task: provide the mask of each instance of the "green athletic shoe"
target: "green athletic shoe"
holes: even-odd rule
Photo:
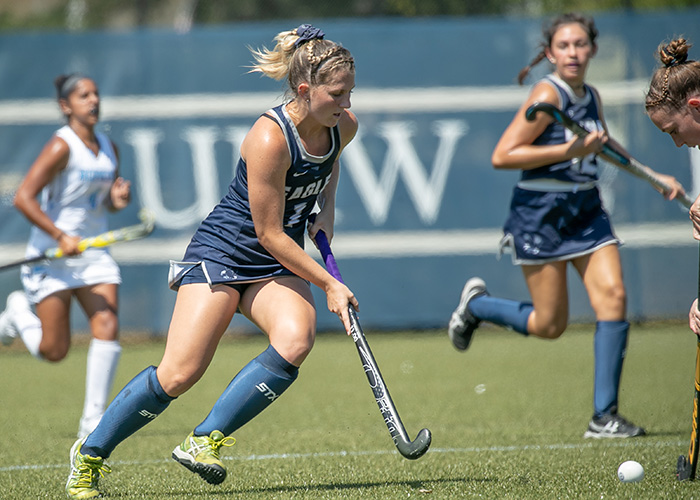
[[[220,459],[220,448],[223,446],[233,446],[235,439],[231,437],[225,437],[222,432],[215,430],[208,436],[194,436],[192,432],[180,445],[173,450],[171,457],[191,471],[197,474],[210,484],[220,484],[226,479],[226,469]]]
[[[71,470],[66,485],[66,492],[70,498],[81,499],[88,499],[101,497],[101,493],[97,489],[98,481],[100,477],[104,477],[105,473],[111,473],[111,468],[104,463],[104,459],[81,454],[80,449],[86,438],[81,438],[75,442],[70,451]]]

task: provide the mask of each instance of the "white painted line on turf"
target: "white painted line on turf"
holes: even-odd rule
[[[657,448],[683,447],[687,445],[687,441],[679,441],[652,442],[647,439],[643,440],[608,441],[591,441],[584,443],[563,443],[543,445],[501,446],[453,448],[430,448],[427,454],[491,453],[548,450],[560,450],[592,448],[599,443],[603,443],[609,448],[642,447],[646,445]],[[339,451],[304,453],[292,453],[251,455],[245,456],[230,456],[222,457],[223,460],[249,462],[275,460],[314,458],[352,457],[386,455],[398,455],[397,450],[388,450],[362,451]],[[21,465],[0,467],[0,473],[28,470],[42,470],[64,468],[68,470],[69,466],[66,462],[61,464],[47,464]],[[172,459],[161,459],[157,460],[139,461],[123,460],[111,462],[111,466],[125,465],[129,466],[167,463],[171,463]]]

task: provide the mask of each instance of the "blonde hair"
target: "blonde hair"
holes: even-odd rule
[[[272,50],[265,48],[259,50],[250,49],[256,62],[251,68],[250,72],[258,72],[276,80],[288,79],[289,90],[293,97],[297,97],[299,84],[305,82],[311,85],[321,85],[327,82],[335,71],[340,69],[355,72],[354,60],[350,52],[339,44],[320,38],[300,41],[300,37],[297,33],[298,29],[281,32],[274,38],[276,45]]]
[[[661,44],[658,48],[658,57],[663,66],[656,69],[652,77],[645,101],[645,107],[647,111],[653,108],[662,108],[680,110],[689,96],[700,93],[700,62],[688,60],[688,52],[692,45],[684,38],[678,38],[666,44]]]

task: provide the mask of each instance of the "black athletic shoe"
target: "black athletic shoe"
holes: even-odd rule
[[[642,436],[646,435],[645,430],[641,427],[635,425],[616,413],[604,415],[598,418],[593,417],[589,423],[587,431],[583,435],[584,438],[592,438],[596,439],[605,438],[628,438]]]
[[[474,332],[479,325],[481,320],[475,317],[469,312],[468,307],[469,302],[476,297],[488,294],[485,283],[481,278],[475,277],[468,280],[464,286],[458,306],[452,314],[449,324],[448,331],[448,335],[452,343],[456,349],[462,351],[466,350],[469,346]]]

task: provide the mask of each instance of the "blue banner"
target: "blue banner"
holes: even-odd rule
[[[492,294],[522,300],[529,298],[520,269],[511,264],[509,255],[497,259],[497,249],[517,172],[495,171],[489,162],[493,148],[529,91],[515,84],[516,74],[538,52],[543,19],[441,18],[318,22],[328,37],[352,50],[358,73],[351,107],[361,124],[357,137],[343,154],[333,246],[343,277],[360,301],[363,326],[378,329],[444,328],[456,304],[464,281],[475,274],[484,277]],[[284,84],[250,73],[250,47],[271,46],[274,35],[299,23],[268,22],[195,29],[185,34],[156,30],[127,33],[29,33],[0,36],[0,264],[22,257],[30,225],[12,206],[11,200],[20,180],[62,120],[54,97],[53,78],[62,73],[80,71],[94,77],[100,88],[103,103],[100,127],[119,146],[122,175],[132,181],[134,203],[111,218],[112,227],[134,224],[140,207],[147,207],[156,214],[156,231],[146,240],[114,245],[113,254],[122,267],[121,323],[124,330],[166,332],[176,295],[166,286],[168,259],[180,259],[192,233],[224,193],[232,177],[242,139],[259,114],[284,100]],[[600,90],[611,134],[641,162],[677,177],[693,197],[698,193],[700,154],[695,150],[679,149],[650,123],[643,109],[644,92],[655,63],[656,45],[681,32],[694,41],[700,22],[700,9],[646,14],[615,13],[597,16],[600,49],[590,68],[587,80]],[[666,201],[645,182],[604,164],[600,183],[604,200],[620,238],[631,320],[685,317],[697,290],[696,271],[697,251],[687,214],[675,203]],[[570,283],[572,320],[594,320],[585,292],[572,268]],[[320,330],[340,328],[339,320],[326,311],[325,296],[315,289]],[[4,271],[0,280],[0,301],[20,285],[18,270]],[[531,83],[550,69],[543,62],[532,72]],[[232,326],[243,329],[254,328],[239,317]],[[86,326],[81,313],[75,314],[75,326]],[[308,245],[309,254],[318,257],[315,247]]]

